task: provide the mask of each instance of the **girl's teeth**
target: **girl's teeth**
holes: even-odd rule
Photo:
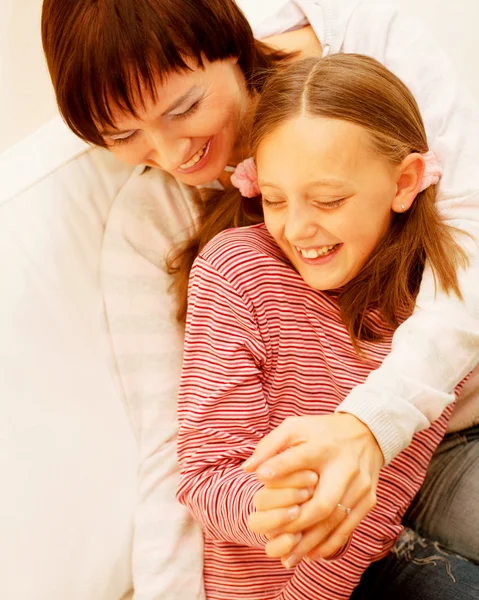
[[[304,258],[313,259],[320,257],[318,256],[323,256],[329,253],[332,249],[336,247],[336,244],[328,246],[324,246],[316,249],[306,249],[296,248],[301,254]]]
[[[181,169],[186,169],[190,168],[199,162],[199,161],[202,157],[205,151],[207,144],[205,144],[188,162],[180,166]]]

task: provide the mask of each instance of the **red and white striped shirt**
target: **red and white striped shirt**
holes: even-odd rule
[[[202,525],[205,539],[204,575],[207,598],[211,600],[336,600],[349,598],[368,565],[388,553],[402,529],[401,518],[421,485],[432,454],[443,437],[452,406],[428,429],[415,435],[412,444],[381,472],[377,505],[357,529],[347,552],[333,562],[302,562],[293,570],[286,570],[279,560],[266,557],[264,550],[265,538],[251,532],[247,526],[247,516],[253,511],[252,498],[261,485],[253,474],[245,474],[241,467],[262,438],[289,416],[331,414],[354,386],[363,382],[371,371],[377,368],[390,351],[392,331],[384,328],[385,340],[380,343],[363,343],[365,358],[361,360],[355,352],[333,295],[311,289],[288,262],[263,225],[226,231],[214,238],[197,259],[191,273],[185,351],[179,402],[179,452],[181,480],[178,496]]]

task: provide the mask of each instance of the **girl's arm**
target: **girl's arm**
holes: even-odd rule
[[[253,496],[261,486],[255,476],[244,472],[241,466],[251,453],[257,443],[269,430],[269,414],[262,387],[260,365],[264,362],[266,353],[250,310],[245,301],[215,269],[200,257],[196,261],[190,277],[186,339],[179,398],[179,454],[181,478],[178,496],[180,502],[186,505],[200,523],[207,537],[251,547],[263,548],[267,539],[251,532],[247,526],[247,518],[253,510]]]
[[[202,526],[205,537],[222,542],[263,549],[267,540],[265,536],[252,532],[248,527],[248,516],[254,511],[253,498],[261,486],[255,477],[243,471],[242,465],[260,439],[270,429],[268,408],[263,391],[262,369],[269,351],[260,337],[249,300],[236,291],[223,275],[200,256],[193,267],[190,283],[185,351],[179,398],[179,454],[181,474],[178,495],[179,501],[187,506]],[[274,600],[346,600],[357,585],[363,572],[374,558],[387,552],[401,528],[393,518],[396,513],[394,503],[386,508],[380,503],[379,514],[368,518],[343,557],[333,562],[302,562],[291,574],[291,578],[278,593]],[[281,510],[286,514],[290,507]]]

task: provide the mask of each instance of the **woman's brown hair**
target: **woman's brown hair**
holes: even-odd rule
[[[114,127],[112,112],[116,109],[136,117],[135,107],[145,90],[156,101],[158,78],[162,81],[172,72],[188,71],[186,59],[194,59],[201,68],[205,58],[210,62],[236,57],[244,74],[248,91],[260,91],[264,81],[260,74],[288,56],[255,40],[249,23],[233,0],[44,0],[42,12],[42,41],[60,112],[68,126],[82,139],[99,146],[106,146],[100,130]]]
[[[375,60],[366,56],[338,54],[324,59],[308,58],[279,70],[267,80],[253,120],[251,142],[253,153],[263,139],[281,124],[300,115],[343,120],[359,125],[368,131],[374,150],[393,164],[399,164],[411,153],[426,153],[428,149],[426,134],[419,109],[410,91],[397,77]],[[358,340],[376,341],[382,337],[367,318],[371,310],[379,310],[386,324],[397,328],[400,319],[413,310],[426,262],[431,267],[437,287],[461,297],[456,269],[467,264],[466,255],[454,238],[452,229],[441,220],[435,205],[435,186],[431,186],[419,194],[408,211],[400,214],[395,213],[390,228],[358,275],[337,292],[343,319],[357,348]],[[179,317],[184,319],[186,308],[186,281],[195,254],[221,229],[255,222],[259,219],[257,211],[248,213],[243,210],[244,199],[231,189],[207,211],[196,235],[177,257],[177,290],[179,294]],[[224,218],[229,213],[230,220]]]

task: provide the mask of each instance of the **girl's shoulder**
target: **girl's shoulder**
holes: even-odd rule
[[[234,228],[223,231],[212,239],[198,255],[209,263],[219,267],[223,265],[241,265],[248,261],[264,265],[287,264],[287,260],[271,236],[263,223],[246,227]]]
[[[248,288],[253,287],[258,290],[264,282],[269,288],[286,280],[301,279],[277,245],[263,224],[246,227],[229,229],[220,233],[207,244],[198,257],[197,262],[206,263],[221,276],[237,287],[240,284]]]

